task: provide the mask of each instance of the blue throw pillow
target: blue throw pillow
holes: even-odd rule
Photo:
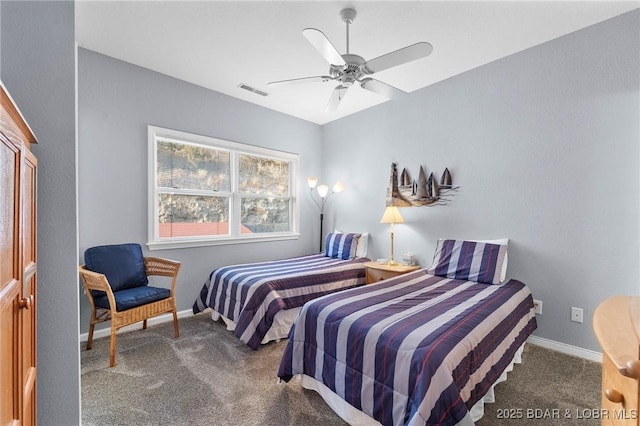
[[[135,243],[127,243],[129,244],[108,245],[93,247],[86,250],[84,255],[85,259],[86,268],[92,271],[104,274],[114,292],[123,289],[147,285],[148,283],[141,246]]]
[[[358,240],[360,234],[350,233],[329,233],[325,240],[325,256],[345,260],[354,259]]]
[[[426,273],[456,279],[491,284],[500,284],[501,280],[501,273],[508,246],[477,241],[445,240],[440,239],[437,245],[433,263]]]

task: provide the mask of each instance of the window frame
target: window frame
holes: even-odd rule
[[[147,212],[148,224],[148,239],[147,246],[151,250],[169,249],[273,241],[299,239],[299,196],[298,179],[300,156],[297,154],[200,135],[148,125],[148,208]],[[159,189],[156,184],[157,164],[157,141],[160,137],[180,142],[227,151],[230,155],[229,229],[229,235],[215,235],[186,237],[160,238],[158,222],[158,195],[166,192]],[[288,162],[289,166],[289,196],[268,196],[239,192],[239,158],[242,154]],[[241,234],[241,201],[243,197],[275,199],[290,199],[289,210],[290,231],[280,232],[269,232],[257,234]],[[179,191],[180,194],[209,195],[200,190],[186,190]]]

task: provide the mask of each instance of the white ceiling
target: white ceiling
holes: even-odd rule
[[[301,34],[305,27],[321,29],[341,54],[346,52],[346,29],[338,14],[345,7],[356,8],[357,16],[350,28],[350,52],[371,59],[419,41],[428,41],[435,48],[430,56],[398,67],[376,73],[373,77],[407,92],[411,92],[471,69],[639,7],[640,1],[392,1],[98,1],[76,0],[76,37],[79,46],[184,80],[218,92],[316,123],[323,124],[389,100],[355,85],[351,87],[336,112],[328,113],[323,110],[336,82],[302,84],[290,86],[266,87],[269,81],[328,74],[329,65]],[[241,82],[270,94],[264,97],[239,88]]]

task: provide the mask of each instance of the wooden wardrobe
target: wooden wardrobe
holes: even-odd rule
[[[37,160],[30,151],[31,144],[38,142],[2,83],[0,81],[0,197],[0,357],[0,424],[35,425],[36,421],[36,195]]]
[[[593,326],[596,337],[603,350],[602,379],[602,395],[601,399],[602,409],[600,414],[602,426],[616,425],[633,426],[640,426],[640,296],[614,296],[605,300],[596,308],[593,318]]]

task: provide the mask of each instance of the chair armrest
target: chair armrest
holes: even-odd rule
[[[106,292],[110,307],[110,311],[117,312],[115,298],[112,290],[105,275],[86,269],[85,264],[78,267],[83,284],[83,287],[91,306],[92,311],[95,315],[95,306],[93,296],[91,290],[96,290]]]
[[[154,275],[172,277],[171,292],[172,297],[175,297],[176,285],[178,272],[181,266],[181,262],[162,258],[152,257],[145,257],[144,259],[147,276]]]
[[[181,266],[181,262],[171,260],[162,258],[152,257],[145,257],[144,260],[145,264],[146,272],[148,276],[155,275],[172,277],[177,275],[179,270]]]
[[[83,285],[88,293],[92,290],[96,290],[103,291],[107,293],[112,293],[111,288],[105,275],[100,273],[94,272],[86,269],[85,265],[81,265],[78,269],[82,278]]]

